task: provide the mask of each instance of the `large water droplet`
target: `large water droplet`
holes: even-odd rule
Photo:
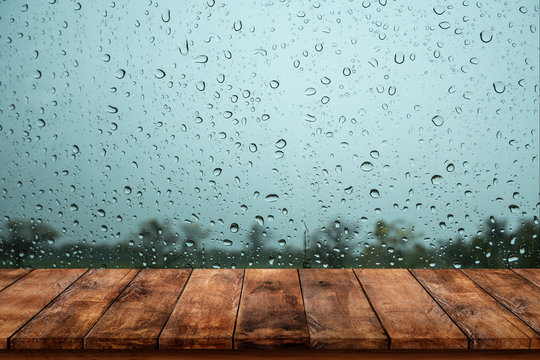
[[[438,127],[443,125],[444,123],[444,118],[442,116],[438,115],[437,115],[432,118],[432,123],[436,126]]]
[[[488,43],[493,39],[493,35],[491,31],[489,30],[485,30],[480,33],[480,37],[481,41],[485,43]]]
[[[269,202],[276,202],[279,198],[280,197],[276,194],[268,194],[265,198],[266,201]]]
[[[275,144],[275,146],[279,149],[283,149],[287,144],[287,142],[283,139],[278,140]]]
[[[504,93],[505,89],[505,86],[503,82],[499,81],[495,82],[493,84],[494,91],[499,94],[500,94]]]
[[[361,169],[366,172],[372,171],[374,167],[374,166],[371,162],[367,161],[366,161],[361,164]]]
[[[432,175],[431,181],[433,185],[438,185],[442,183],[443,179],[443,177],[439,175],[434,175],[433,177]]]

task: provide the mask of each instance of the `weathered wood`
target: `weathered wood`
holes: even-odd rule
[[[139,273],[97,323],[84,339],[84,348],[89,349],[156,349],[158,336],[170,315],[179,296],[182,291],[191,271],[187,269],[144,269]]]
[[[0,359],[19,360],[255,360],[259,359],[274,360],[374,360],[511,360],[538,360],[540,356],[540,351],[528,350],[469,351],[457,350],[450,351],[446,350],[365,350],[361,351],[355,350],[299,350],[287,349],[270,351],[264,350],[245,350],[241,351],[219,350],[194,351],[190,350],[93,350],[8,350],[0,351]]]
[[[11,336],[63,291],[85,272],[85,270],[77,269],[42,269],[33,271],[20,280],[0,292],[0,349],[4,349],[8,348],[8,338]]]
[[[0,269],[0,291],[1,291],[5,288],[21,278],[22,277],[27,274],[32,270],[29,269]]]
[[[383,325],[390,338],[390,345],[392,349],[467,349],[468,343],[467,338],[407,270],[403,269],[364,269],[355,271]]]
[[[45,308],[41,312],[10,339],[10,348],[19,349],[81,349],[83,345],[83,338],[138,271],[133,269],[96,269],[90,270],[75,282],[70,288],[65,291],[54,301]]]
[[[301,292],[297,270],[291,269],[248,269],[246,271],[234,338],[234,348],[238,349],[251,348],[309,348],[309,338]]]
[[[540,349],[540,288],[514,272],[508,269],[468,269],[462,271],[483,289],[495,298],[509,310],[532,328],[536,333],[531,333],[531,343],[530,347],[533,349]]]
[[[470,339],[470,349],[528,349],[530,344],[530,338],[525,334],[533,332],[530,328],[479,287],[463,273],[456,269],[431,269],[427,270],[410,270],[414,275],[431,294],[450,316],[467,335]]]
[[[316,349],[385,349],[389,347],[388,339],[369,303],[359,283],[352,270],[332,269],[303,269],[299,271],[304,301],[311,348]]]
[[[232,349],[233,334],[241,292],[244,270],[236,269],[200,269],[194,270],[172,314],[159,338],[159,349]]]
[[[513,271],[517,273],[531,282],[540,287],[540,269],[514,269]]]

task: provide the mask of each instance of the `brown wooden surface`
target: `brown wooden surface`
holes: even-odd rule
[[[159,349],[232,349],[233,336],[242,286],[244,270],[236,269],[229,270],[221,269],[200,269],[194,270],[186,287],[164,329],[159,338]]]
[[[540,269],[514,269],[513,271],[525,278],[536,285],[540,287]]]
[[[32,270],[26,269],[0,269],[0,291],[2,290],[16,281],[20,278],[29,273]]]
[[[274,349],[260,354],[272,356],[284,350],[311,355],[310,349],[337,355],[341,348],[352,350],[389,347],[393,352],[402,349],[466,349],[469,343],[472,349],[498,349],[493,354],[501,354],[500,349],[539,349],[540,287],[535,283],[540,274],[540,269],[504,270],[369,270],[327,269],[313,270],[241,269],[173,270],[161,269],[89,270],[72,269],[14,270],[0,270],[0,283],[7,284],[0,292],[0,349],[10,347],[14,353],[20,349],[81,349],[85,344],[87,348],[155,350],[159,347],[173,351],[189,349],[239,349],[250,352],[250,348]],[[411,359],[421,353],[412,352]]]
[[[157,347],[157,338],[171,313],[178,298],[191,272],[187,269],[145,269],[140,272],[120,295],[113,305],[106,312],[84,339],[84,347],[88,349],[152,349]]]
[[[14,336],[10,340],[10,348],[19,349],[81,349],[83,345],[83,338],[134,276],[139,271],[132,269],[94,269],[87,272],[42,311],[31,321],[26,325]]]
[[[33,271],[18,281],[14,283],[0,292],[0,349],[6,349],[8,346],[8,338],[12,335],[40,311],[50,302],[70,285],[87,270],[77,269],[41,269]]]
[[[314,349],[385,349],[389,347],[388,339],[369,303],[357,279],[352,270],[328,269],[303,269],[299,270],[310,339],[310,346]]]
[[[284,360],[312,360],[316,359],[337,360],[467,360],[538,360],[540,356],[540,351],[528,350],[467,351],[457,350],[452,351],[438,350],[365,350],[361,351],[355,350],[289,350],[245,350],[241,351],[227,350],[209,350],[203,351],[179,350],[93,350],[0,350],[0,359],[29,360],[152,360],[250,360],[261,359]]]
[[[247,269],[245,274],[243,291],[239,309],[234,339],[234,345],[235,349],[254,348],[309,348],[309,338],[297,269]]]
[[[371,269],[367,270],[354,270],[372,303],[374,308],[390,338],[390,345],[392,349],[467,349],[468,341],[466,337],[408,271],[404,269]]]
[[[433,270],[410,270],[414,275],[467,335],[470,339],[470,349],[528,349],[530,344],[530,337],[525,334],[533,336],[534,332],[525,324],[479,287],[475,283],[459,270],[455,269],[443,269]]]
[[[532,334],[530,347],[533,349],[540,349],[540,288],[514,272],[508,269],[468,269],[462,271],[477,284],[501,303],[509,310],[537,332]]]

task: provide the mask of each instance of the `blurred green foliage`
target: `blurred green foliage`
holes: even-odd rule
[[[359,226],[339,220],[330,221],[323,227],[310,231],[305,227],[303,249],[286,244],[279,246],[267,244],[267,230],[257,222],[252,225],[241,250],[231,247],[232,243],[225,239],[211,239],[211,230],[197,223],[184,223],[177,232],[168,221],[150,220],[140,224],[139,229],[115,244],[58,242],[61,233],[44,223],[18,219],[8,221],[0,233],[0,267],[9,268],[30,267],[34,268],[49,267],[71,268],[75,267],[144,268],[209,268],[213,267],[262,268],[450,268],[503,268],[507,267],[524,268],[540,268],[540,250],[539,225],[537,220],[522,220],[517,228],[510,229],[505,221],[490,217],[480,227],[473,238],[429,239],[414,231],[414,227],[398,222],[378,221],[366,240],[359,242]]]

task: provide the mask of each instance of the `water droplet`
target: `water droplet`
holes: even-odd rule
[[[312,87],[305,89],[305,95],[308,96],[312,96],[316,94],[316,89]]]
[[[446,21],[443,21],[439,23],[439,27],[444,30],[449,29],[451,26],[450,22]]]
[[[327,85],[331,83],[331,79],[325,76],[326,77],[322,77],[321,79],[321,83],[325,85]]]
[[[489,43],[493,38],[493,36],[492,32],[488,30],[485,30],[480,33],[480,37],[481,41],[485,43]]]
[[[105,210],[101,209],[99,209],[98,208],[97,213],[100,217],[105,217],[106,215],[106,214]]]
[[[157,79],[161,79],[165,77],[166,76],[166,72],[165,74],[164,70],[160,69],[156,69],[156,72],[155,70],[154,75]]]
[[[273,90],[274,89],[278,88],[280,84],[279,83],[277,80],[271,80],[270,82],[270,86]]]
[[[310,122],[314,122],[316,121],[316,117],[310,114],[306,114],[304,118],[305,121]]]
[[[108,105],[106,109],[107,112],[113,114],[118,112],[118,108],[111,105]]]
[[[224,239],[222,242],[223,245],[226,246],[232,246],[233,242],[232,241],[228,239]]]
[[[238,20],[233,23],[233,29],[236,31],[240,31],[242,28],[242,22],[239,20]]]
[[[439,175],[435,175],[431,177],[431,181],[433,185],[440,185],[442,183],[443,179],[443,177]]]
[[[265,198],[266,201],[269,202],[276,202],[279,198],[280,197],[276,194],[268,194]]]
[[[371,189],[370,192],[370,196],[373,198],[380,198],[380,194],[378,190],[376,189]]]
[[[230,231],[233,233],[237,233],[239,229],[239,227],[237,223],[232,223],[230,226]]]
[[[280,239],[279,241],[278,239],[278,245],[282,247],[286,245],[286,241],[284,239]]]
[[[505,86],[503,82],[499,81],[495,82],[493,84],[494,91],[499,94],[500,94],[504,93],[505,89]]]
[[[207,63],[209,58],[207,57],[209,56],[204,55],[200,55],[196,57],[194,61],[196,62],[194,63],[199,63],[203,64]]]
[[[161,17],[162,21],[166,23],[170,21],[170,10],[167,10],[165,14],[161,14]]]
[[[444,123],[444,118],[442,116],[438,115],[437,115],[432,118],[432,122],[435,126],[439,127],[443,125]]]
[[[346,76],[350,76],[351,74],[351,69],[348,67],[344,67],[343,70],[343,75]]]
[[[222,169],[220,168],[215,168],[213,171],[213,175],[216,176],[217,176],[221,175],[222,171]]]
[[[353,186],[350,186],[344,189],[344,190],[346,194],[350,195],[353,191]]]
[[[119,69],[115,72],[115,76],[117,79],[121,79],[124,78],[124,77],[126,73],[127,72],[123,69]]]
[[[511,213],[518,213],[519,208],[520,210],[519,206],[515,205],[516,204],[511,204],[510,206],[509,204],[509,209]]]
[[[287,142],[283,139],[278,140],[275,144],[275,146],[279,149],[283,149],[287,144]]]
[[[441,6],[435,6],[433,9],[434,13],[438,15],[440,15],[444,14],[445,10],[445,7]]]
[[[453,172],[455,169],[455,165],[453,163],[449,163],[446,168],[447,171],[449,172]]]
[[[38,118],[37,123],[39,127],[43,127],[47,124],[46,123],[43,119],[39,119]]]
[[[395,53],[394,58],[395,63],[398,64],[403,64],[405,60],[405,54],[401,52],[397,52],[399,53]]]
[[[206,90],[205,89],[205,82],[203,81],[198,81],[196,84],[196,86],[197,90],[202,91]]]
[[[367,161],[366,161],[361,164],[361,169],[366,172],[372,171],[374,167],[374,166],[371,162]]]
[[[127,196],[128,195],[132,193],[132,191],[131,187],[127,186],[125,186],[124,188],[124,192]]]
[[[373,150],[370,152],[370,156],[374,159],[378,159],[380,156],[379,152],[377,150]]]

